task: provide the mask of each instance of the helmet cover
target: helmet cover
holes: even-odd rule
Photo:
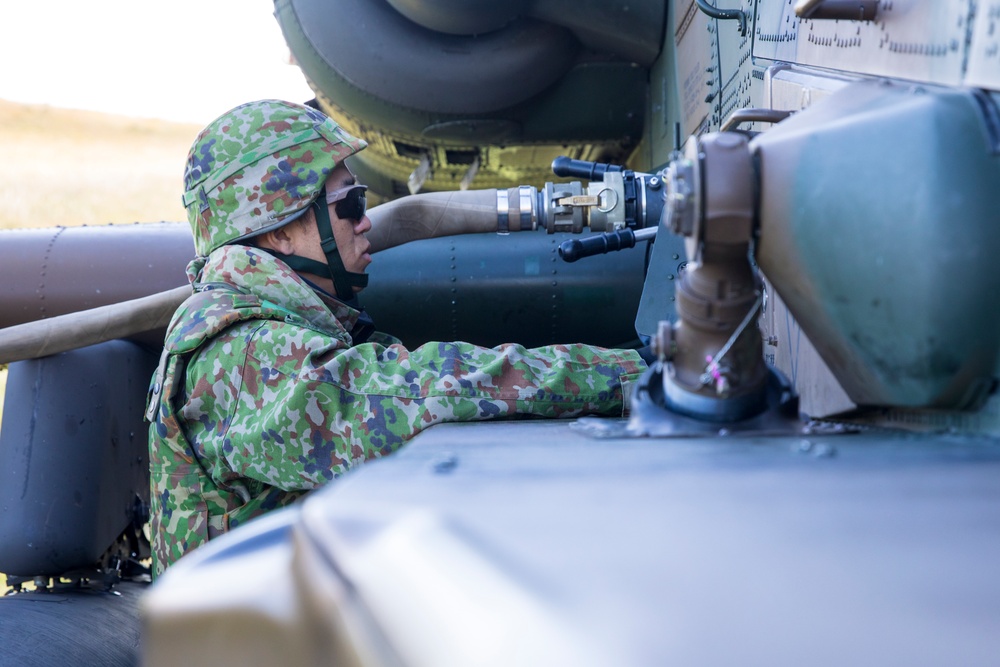
[[[262,100],[244,104],[227,112],[211,123],[199,134],[190,150],[185,171],[183,201],[192,229],[197,255],[204,256],[224,245],[252,237],[287,224],[304,213],[321,191],[330,172],[347,157],[365,148],[367,143],[348,134],[335,122],[320,111],[309,107],[277,100]]]

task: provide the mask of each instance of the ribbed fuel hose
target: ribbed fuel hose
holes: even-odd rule
[[[384,250],[416,240],[464,234],[497,232],[497,193],[495,189],[449,192],[432,192],[404,197],[375,207],[368,212],[373,226],[366,236],[372,246],[372,253]]]
[[[161,328],[166,327],[178,306],[193,292],[190,286],[184,286],[148,296],[55,317],[8,327],[0,330],[0,363],[4,364],[27,359],[33,359]]]
[[[189,285],[143,297],[0,329],[0,364],[41,357],[166,327],[175,311],[192,292]],[[428,193],[409,196],[372,208],[368,213],[373,228],[367,235],[374,253],[416,240],[471,233],[497,232],[497,190],[484,190]]]

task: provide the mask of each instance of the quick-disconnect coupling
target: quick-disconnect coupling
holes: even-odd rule
[[[602,231],[624,227],[624,210],[620,174],[611,174],[613,182],[616,176],[620,186],[615,189],[614,184],[592,183],[585,190],[580,182],[558,183],[547,182],[541,191],[532,186],[523,185],[505,190],[497,190],[497,204],[498,232],[502,234],[515,231],[533,230],[542,227],[549,233],[563,232],[580,233],[586,226],[595,231]]]
[[[613,232],[628,228],[634,230],[657,226],[663,206],[662,180],[659,175],[634,172],[620,166],[575,160],[561,157],[553,161],[553,171],[557,176],[587,178],[588,182],[576,181],[559,183],[547,182],[540,191],[525,185],[498,194],[498,213],[502,216],[506,214],[511,230],[524,229],[530,224],[544,227],[549,233],[561,232],[580,233],[586,226],[596,232]],[[533,199],[534,205],[533,215],[529,215],[524,207]],[[516,224],[512,216],[518,216]]]

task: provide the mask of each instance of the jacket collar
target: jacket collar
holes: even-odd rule
[[[283,262],[261,249],[242,245],[227,245],[217,249],[206,257],[193,260],[187,267],[188,277],[196,293],[221,288],[234,289],[243,294],[255,296],[263,302],[292,313],[306,322],[311,328],[331,334],[345,341],[348,345],[352,344],[350,332],[357,322],[360,312],[329,295],[315,290]]]

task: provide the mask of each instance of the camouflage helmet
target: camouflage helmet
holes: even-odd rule
[[[198,255],[205,256],[221,246],[257,235],[291,222],[305,212],[323,187],[330,172],[347,157],[365,148],[366,142],[349,135],[322,112],[305,106],[277,100],[262,100],[244,104],[225,113],[206,127],[197,137],[189,152],[184,178],[183,204],[187,210]]]

